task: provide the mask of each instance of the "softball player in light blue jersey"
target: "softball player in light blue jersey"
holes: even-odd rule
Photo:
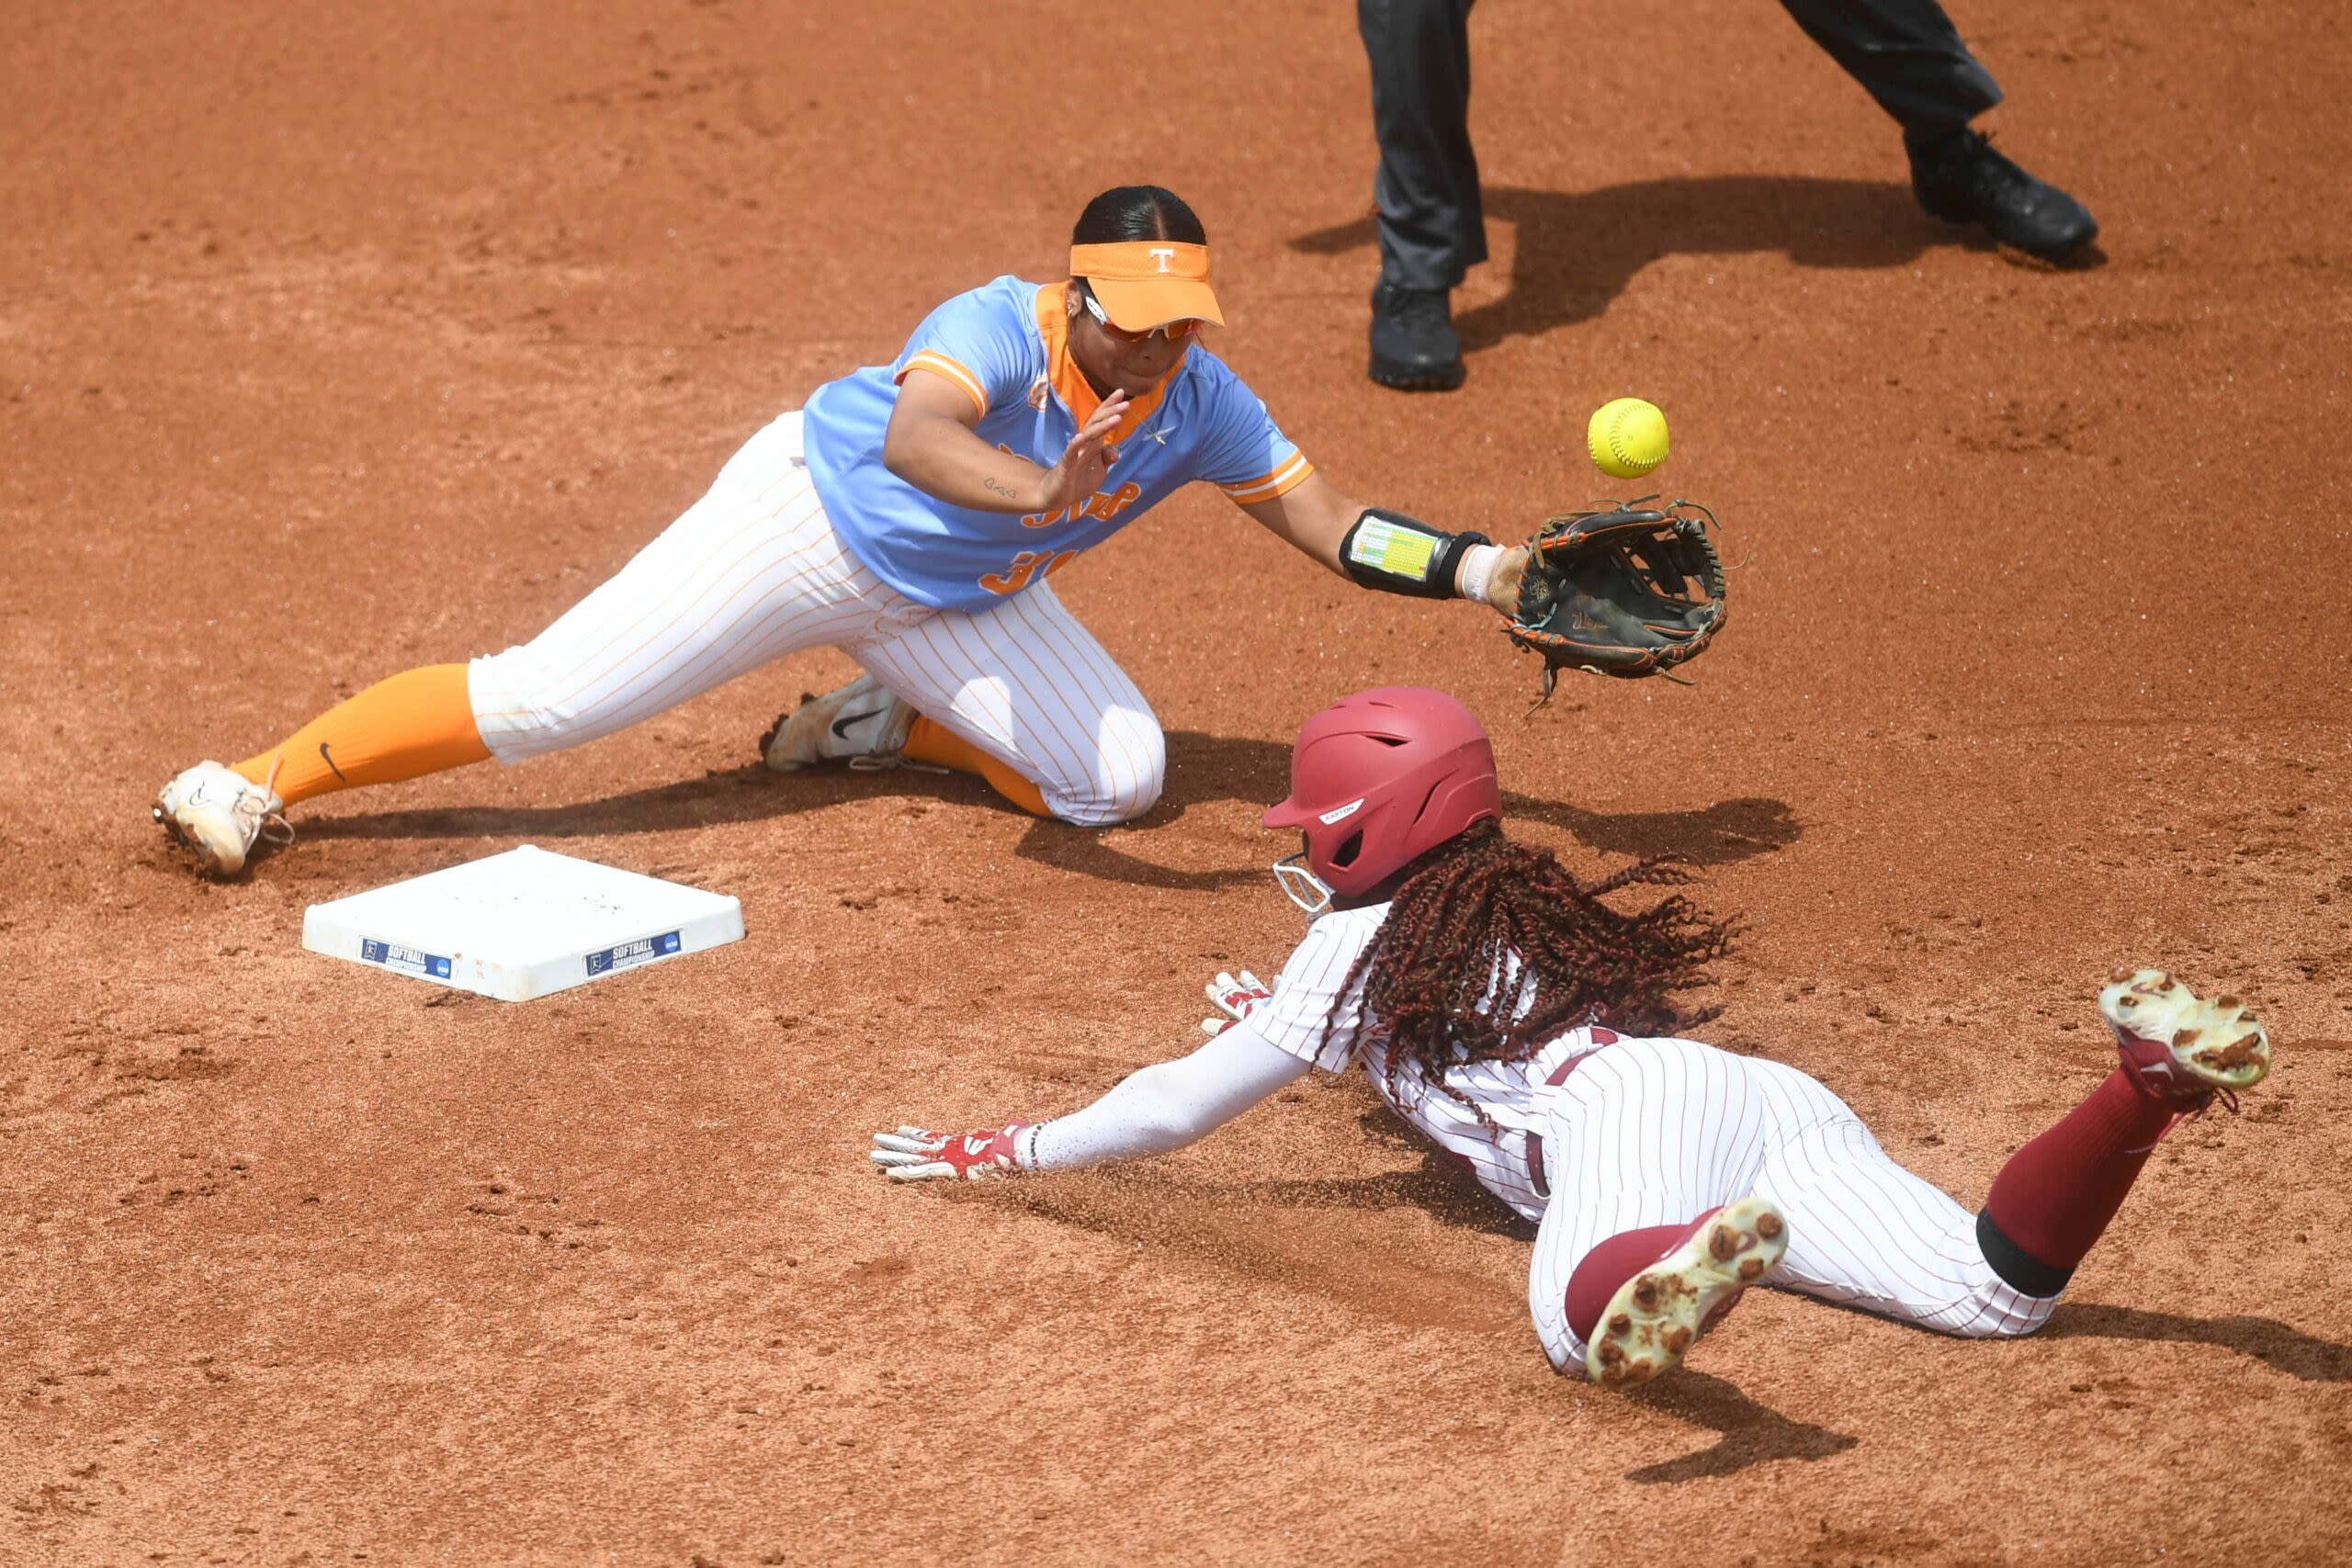
[[[1358,503],[1321,478],[1242,381],[1198,340],[1203,325],[1221,322],[1202,224],[1180,198],[1157,186],[1123,186],[1097,196],[1075,225],[1069,278],[1042,285],[1002,276],[935,309],[894,361],[831,382],[753,436],[727,464],[710,491],[616,574],[531,641],[465,665],[434,665],[390,677],[232,768],[201,762],[171,781],[155,813],[213,874],[234,874],[287,804],[336,789],[409,777],[490,756],[508,764],[618,731],[787,653],[827,644],[849,653],[866,673],[780,719],[762,742],[768,765],[782,772],[835,760],[870,768],[909,761],[978,773],[1028,811],[1091,826],[1128,820],[1150,807],[1163,787],[1165,744],[1149,704],[1052,591],[1049,574],[1192,480],[1210,481],[1273,534],[1367,588],[1511,605],[1526,553]]]

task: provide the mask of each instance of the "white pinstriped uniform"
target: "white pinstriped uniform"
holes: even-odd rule
[[[530,642],[471,662],[469,687],[479,731],[493,756],[509,764],[618,731],[786,654],[818,646],[837,646],[922,713],[1038,782],[1047,807],[1066,820],[1091,825],[1126,820],[1149,807],[1162,788],[1166,758],[1160,728],[1140,691],[1042,581],[980,613],[929,608],[891,590],[836,538],[802,458],[799,412],[789,412],[764,428],[729,460],[710,491],[621,570]]]
[[[1271,1000],[1251,1010],[1245,1023],[1271,1043],[1331,1071],[1341,1071],[1356,1060],[1396,1111],[1476,1175],[1480,1183],[1529,1220],[1540,1220],[1548,1205],[1531,1179],[1526,1134],[1545,1129],[1544,1078],[1563,1062],[1595,1049],[1587,1030],[1569,1030],[1527,1064],[1476,1063],[1449,1070],[1445,1081],[1483,1110],[1495,1127],[1483,1123],[1469,1106],[1423,1083],[1410,1071],[1401,1074],[1394,1099],[1385,1081],[1385,1037],[1362,1031],[1361,987],[1340,994],[1349,970],[1385,918],[1388,904],[1331,910],[1317,919],[1282,972]],[[1327,1020],[1334,1021],[1328,1046],[1322,1045]]]
[[[1775,1202],[1789,1222],[1789,1247],[1774,1284],[1948,1334],[1990,1337],[2030,1334],[2050,1315],[2057,1298],[2023,1296],[2001,1280],[1978,1248],[1973,1217],[1949,1196],[1895,1163],[1843,1100],[1797,1069],[1685,1040],[1622,1038],[1598,1044],[1589,1029],[1568,1030],[1527,1064],[1474,1064],[1449,1070],[1445,1081],[1477,1103],[1496,1126],[1406,1071],[1393,1098],[1385,1084],[1385,1051],[1374,1020],[1366,1027],[1360,987],[1342,993],[1347,975],[1389,910],[1385,904],[1332,911],[1317,919],[1284,967],[1272,996],[1242,1023],[1273,1044],[1334,1072],[1359,1061],[1393,1108],[1522,1215],[1540,1221],[1530,1274],[1530,1305],[1539,1338],[1555,1368],[1582,1369],[1586,1348],[1566,1324],[1566,1289],[1576,1264],[1601,1240],[1631,1229],[1683,1223],[1751,1192]],[[1542,1137],[1547,1199],[1537,1190],[1528,1168],[1528,1133]],[[1571,1059],[1576,1066],[1557,1087],[1545,1080]]]

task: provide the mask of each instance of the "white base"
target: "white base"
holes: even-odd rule
[[[732,942],[745,935],[739,901],[735,898],[526,846],[307,908],[301,943],[308,950],[503,1000],[521,1001],[571,988],[611,974]]]

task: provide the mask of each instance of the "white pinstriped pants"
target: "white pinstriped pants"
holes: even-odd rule
[[[928,609],[887,587],[833,533],[801,457],[799,412],[791,412],[761,431],[728,462],[710,491],[607,581],[530,642],[470,663],[469,688],[479,730],[491,753],[506,765],[607,735],[668,709],[783,655],[818,646],[837,646],[916,709],[1036,783],[1050,811],[1069,822],[1099,826],[1135,818],[1158,800],[1165,775],[1165,740],[1139,690],[1042,581],[981,613]]]
[[[1942,1191],[1894,1163],[1851,1110],[1821,1084],[1792,1067],[1679,1039],[1624,1039],[1582,1058],[1566,1082],[1547,1094],[1544,1157],[1551,1199],[1539,1227],[1530,1275],[1530,1306],[1541,1342],[1556,1369],[1581,1371],[1587,1348],[1566,1325],[1566,1293],[1575,1265],[1606,1237],[1636,1228],[1683,1223],[1752,1192],[1773,1201],[1789,1223],[1789,1250],[1772,1282],[1781,1287],[1952,1335],[1984,1337],[2028,1335],[2046,1321],[2057,1299],[2022,1296],[1997,1277],[1979,1248],[1973,1217]]]

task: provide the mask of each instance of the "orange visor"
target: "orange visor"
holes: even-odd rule
[[[1196,319],[1222,325],[1222,317],[1208,281],[1209,259],[1206,246],[1170,241],[1146,240],[1071,247],[1071,275],[1084,279],[1114,325],[1138,333],[1179,320]]]

